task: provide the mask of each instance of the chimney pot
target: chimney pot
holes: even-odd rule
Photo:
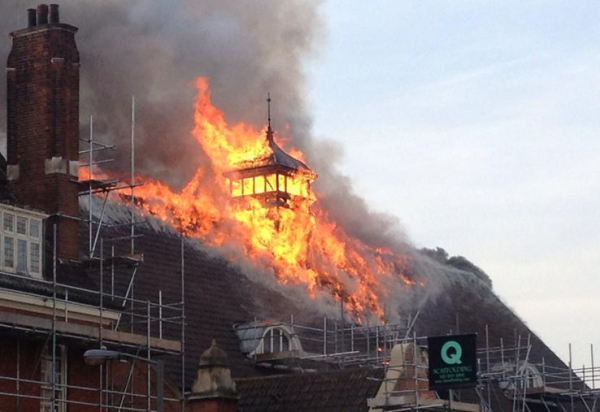
[[[48,24],[48,6],[45,4],[41,4],[37,6],[37,26],[44,25]]]
[[[50,8],[49,16],[49,21],[51,24],[54,23],[60,23],[59,14],[59,5],[57,4],[50,4],[49,8]]]
[[[28,28],[35,27],[36,25],[36,9],[29,9],[28,8],[27,13]]]

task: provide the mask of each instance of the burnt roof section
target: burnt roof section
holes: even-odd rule
[[[303,313],[308,317],[319,318],[319,314],[297,307],[290,299],[266,284],[253,282],[237,267],[215,252],[204,248],[198,241],[186,239],[183,243],[184,249],[185,314],[186,320],[185,337],[186,389],[190,387],[196,375],[201,355],[209,347],[214,339],[229,358],[233,378],[273,374],[272,370],[255,368],[255,362],[242,353],[239,339],[233,325],[245,323],[255,318],[288,318],[293,313],[299,316]],[[136,300],[157,302],[160,289],[164,305],[181,301],[181,237],[169,230],[162,231],[139,225],[137,230],[136,251],[144,253],[144,261],[139,267],[134,280],[134,296]],[[133,269],[116,266],[114,280],[115,296],[124,296],[132,276]],[[175,384],[180,384],[181,366],[180,360],[173,357],[165,357],[165,370]],[[164,323],[163,328],[163,338],[179,340],[182,326]],[[126,236],[129,228],[122,227],[104,228],[102,236],[108,239]],[[128,253],[129,241],[117,245],[115,254]],[[104,285],[108,288],[111,268],[106,265]],[[145,326],[140,324],[134,328],[134,332],[146,335]],[[158,325],[152,325],[152,336],[156,335]],[[88,229],[82,224],[82,234]],[[80,236],[85,241],[87,236]]]
[[[266,173],[270,169],[283,169],[294,174],[301,174],[309,180],[313,180],[317,178],[317,174],[310,169],[306,164],[286,153],[274,140],[274,132],[271,126],[270,104],[271,99],[269,94],[267,101],[268,103],[268,127],[266,133],[266,141],[271,154],[266,156],[262,156],[252,160],[239,163],[237,170],[227,172],[223,175],[228,176],[239,174],[245,174],[246,171],[252,173],[264,168]]]
[[[233,327],[257,319],[268,319],[287,322],[291,313],[300,325],[321,324],[323,314],[285,294],[285,286],[279,287],[273,285],[268,273],[246,276],[240,267],[230,262],[215,249],[204,247],[196,240],[185,240],[183,244],[185,257],[185,301],[186,325],[185,332],[186,388],[190,387],[195,377],[201,354],[216,339],[229,358],[233,378],[272,375],[282,371],[259,367],[242,353],[241,343]],[[464,333],[478,332],[480,347],[484,346],[487,324],[490,346],[498,346],[501,337],[507,345],[520,334],[525,338],[531,333],[533,346],[530,358],[531,362],[539,362],[543,356],[547,365],[565,367],[555,354],[476,276],[449,275],[458,277],[447,281],[443,293],[428,295],[411,306],[415,313],[420,307],[420,315],[415,326],[418,336],[446,335],[449,331]],[[168,229],[162,230],[140,225],[135,232],[143,237],[136,239],[136,251],[144,253],[144,262],[140,266],[134,282],[135,299],[157,301],[160,289],[164,305],[181,300],[181,237]],[[115,294],[123,297],[131,278],[132,270],[120,269],[115,271]],[[167,371],[175,383],[180,384],[180,360],[165,357]],[[106,239],[128,235],[127,226],[118,227],[106,228],[102,235]],[[164,338],[178,340],[181,330],[181,326],[164,324],[163,328]],[[124,242],[123,249],[128,250],[130,242]],[[138,333],[146,333],[141,324]],[[82,224],[83,234],[88,229]],[[105,268],[106,273],[110,273],[110,268]]]
[[[238,410],[242,412],[306,412],[310,411],[335,412],[365,412],[369,410],[367,399],[374,397],[381,383],[380,380],[383,376],[383,369],[355,368],[340,371],[321,373],[310,373],[235,380],[240,399],[238,403]]]
[[[267,131],[267,143],[272,151],[272,154],[263,161],[265,165],[275,165],[297,170],[301,172],[313,173],[311,169],[305,164],[299,160],[289,155],[285,152],[278,146],[274,140],[274,132],[269,124]]]
[[[274,132],[271,126],[271,99],[269,93],[267,101],[268,105],[268,126],[266,134],[267,143],[272,151],[272,155],[267,158],[269,165],[276,165],[285,167],[309,174],[314,174],[307,165],[284,152],[274,141]],[[313,178],[316,178],[316,174]]]
[[[269,126],[266,140],[270,150],[269,155],[259,157],[250,161],[239,162],[238,169],[229,171],[224,173],[226,177],[249,174],[253,175],[281,171],[291,174],[298,174],[303,176],[308,180],[313,180],[317,178],[317,174],[310,169],[305,163],[291,156],[278,146],[273,137],[273,131]]]

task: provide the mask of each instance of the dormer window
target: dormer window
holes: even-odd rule
[[[266,321],[264,322],[254,322],[236,326],[235,329],[240,340],[242,352],[251,357],[256,357],[260,359],[279,358],[292,357],[297,356],[303,352],[302,345],[300,340],[291,327],[283,323]]]
[[[42,227],[44,215],[34,212],[5,205],[0,205],[0,220],[2,223],[0,233],[0,269],[9,272],[28,274],[34,277],[42,278]]]
[[[267,331],[263,337],[263,353],[288,352],[290,349],[290,339],[288,335],[281,329],[277,328],[272,328]]]
[[[521,367],[518,374],[521,376],[521,381],[525,389],[540,388],[544,386],[544,382],[543,378],[538,370],[535,366],[531,364],[526,362]]]

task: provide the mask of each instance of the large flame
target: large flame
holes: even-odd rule
[[[388,291],[383,287],[385,278],[396,278],[408,287],[413,283],[405,274],[406,258],[383,247],[376,248],[350,236],[330,219],[319,203],[319,196],[311,191],[303,196],[292,196],[290,208],[278,207],[265,208],[261,201],[249,196],[232,199],[224,173],[244,164],[269,155],[271,150],[265,139],[265,130],[257,130],[243,123],[228,126],[223,112],[212,105],[207,79],[200,78],[195,82],[198,91],[195,106],[195,125],[192,134],[211,160],[210,169],[199,168],[193,177],[181,191],[175,191],[165,184],[155,180],[143,178],[144,185],[136,189],[137,204],[146,211],[173,225],[186,236],[200,239],[204,244],[216,246],[236,246],[227,250],[240,250],[257,265],[272,267],[278,282],[303,285],[311,297],[319,290],[326,290],[337,300],[343,299],[348,309],[359,320],[370,312],[382,319]],[[295,148],[285,146],[284,150],[303,161],[302,153]]]

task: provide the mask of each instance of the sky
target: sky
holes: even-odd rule
[[[590,344],[600,360],[600,138],[600,27],[597,23],[600,1],[493,1],[443,0],[388,1],[328,0],[321,5],[326,35],[318,46],[317,54],[307,65],[310,111],[313,115],[313,130],[317,138],[338,142],[344,153],[338,168],[353,179],[355,191],[361,194],[374,210],[398,216],[415,246],[443,248],[451,255],[463,255],[491,276],[496,293],[567,363],[572,343],[573,367],[590,366]]]

